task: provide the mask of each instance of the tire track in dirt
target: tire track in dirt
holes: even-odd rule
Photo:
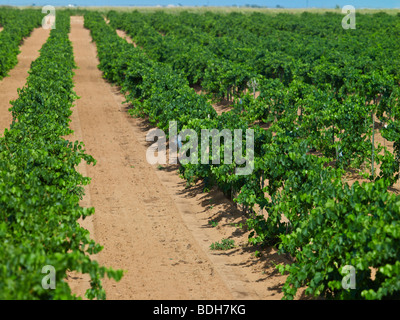
[[[23,43],[20,47],[20,53],[18,56],[18,63],[13,69],[9,71],[9,76],[3,78],[0,82],[0,136],[3,136],[4,130],[10,126],[12,122],[12,114],[7,110],[11,107],[10,100],[14,100],[18,98],[17,88],[21,88],[25,85],[29,70],[33,61],[39,57],[39,50],[46,41],[50,33],[50,30],[46,30],[40,27],[33,30],[31,34],[28,38],[24,39]]]
[[[95,44],[91,42],[90,32],[83,28],[83,17],[71,17],[71,32],[70,36],[74,49],[75,60],[79,68],[74,78],[76,86],[75,91],[82,98],[77,100],[71,127],[77,130],[74,138],[82,138],[86,146],[87,152],[97,160],[96,166],[86,166],[87,175],[93,179],[89,187],[90,200],[85,198],[86,204],[95,207],[96,212],[92,220],[94,239],[104,247],[103,251],[96,256],[97,260],[103,265],[127,271],[120,283],[105,278],[103,283],[108,299],[232,299],[233,295],[230,290],[182,220],[181,214],[151,165],[146,162],[146,147],[138,142],[137,131],[133,130],[121,105],[121,98],[112,92],[112,88],[102,77],[101,73],[97,68],[98,62]],[[69,282],[74,292],[82,292],[87,285],[82,277],[72,277]],[[146,132],[140,132],[144,137]]]

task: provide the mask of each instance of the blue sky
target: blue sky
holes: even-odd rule
[[[129,6],[133,5],[140,6],[149,6],[175,4],[174,5],[180,4],[186,6],[204,5],[215,6],[225,6],[236,5],[255,4],[274,8],[278,5],[288,8],[303,8],[307,7],[332,8],[336,5],[342,6],[347,5],[352,5],[356,8],[400,8],[400,0],[382,0],[378,1],[374,0],[297,0],[112,0],[114,1],[108,0],[0,0],[0,5],[30,5],[34,3],[39,6],[48,5],[60,6],[64,5],[73,4],[84,6]]]

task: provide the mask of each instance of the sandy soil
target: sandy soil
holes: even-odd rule
[[[9,72],[9,76],[4,78],[0,82],[0,136],[2,136],[5,129],[9,127],[12,122],[12,114],[8,110],[11,106],[9,102],[18,98],[17,88],[22,88],[25,84],[31,64],[39,55],[39,50],[48,38],[50,31],[42,28],[36,28],[28,38],[24,39],[23,43],[20,47],[21,52],[18,56],[18,64]]]
[[[86,227],[91,230],[95,240],[104,246],[104,250],[95,257],[104,265],[126,270],[126,274],[120,282],[105,280],[104,284],[108,299],[258,299],[281,297],[279,286],[284,280],[283,276],[272,277],[271,267],[263,268],[271,262],[251,259],[252,251],[239,246],[223,253],[216,253],[208,249],[212,242],[219,241],[225,236],[237,236],[235,243],[241,244],[246,235],[237,230],[233,235],[221,226],[241,219],[228,206],[227,200],[220,193],[202,194],[198,187],[187,189],[172,166],[161,170],[146,161],[146,150],[150,143],[145,141],[146,132],[150,129],[144,121],[131,118],[126,111],[122,96],[116,88],[106,83],[97,67],[96,48],[87,29],[83,29],[83,17],[71,17],[71,38],[78,68],[75,75],[76,91],[81,98],[76,103],[71,126],[75,133],[74,138],[83,140],[89,153],[98,161],[97,166],[81,166],[79,170],[93,178],[82,205],[95,207],[96,212],[91,221],[85,220]],[[82,295],[88,286],[87,279],[75,274],[68,279],[75,293]],[[211,228],[207,222],[212,217],[219,219],[220,228]],[[215,201],[213,209],[208,208],[210,201]]]
[[[123,38],[129,43],[134,45],[134,47],[137,47],[137,44],[134,42],[133,41],[124,31],[117,29],[116,31],[119,37]]]

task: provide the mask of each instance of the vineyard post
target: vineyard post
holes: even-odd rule
[[[264,173],[262,173],[261,176],[261,191],[264,198],[264,190],[263,192],[264,184]],[[263,213],[263,209],[261,205],[260,207],[260,215],[264,214]]]
[[[247,84],[250,88],[251,86],[253,90],[253,98],[256,99],[256,91],[257,83],[256,79],[251,79],[251,80],[247,82]]]
[[[371,165],[371,173],[373,179],[374,177],[374,149],[375,151],[374,144],[375,127],[374,114],[374,110],[371,111],[372,121],[372,148]],[[374,107],[376,104],[376,98],[374,98]]]
[[[232,193],[233,197],[232,200],[236,198],[236,191],[234,187],[234,185],[232,185]],[[238,208],[238,203],[233,201],[235,204],[236,208]]]
[[[338,162],[338,147],[339,146],[335,145],[336,157],[336,162]]]
[[[332,143],[334,146],[335,142],[335,126],[333,123],[332,137]]]

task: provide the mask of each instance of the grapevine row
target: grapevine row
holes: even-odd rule
[[[18,62],[17,56],[20,52],[19,47],[25,37],[29,36],[33,29],[40,26],[43,15],[39,10],[22,10],[6,8],[2,8],[0,11],[0,25],[4,27],[4,29],[0,34],[0,80],[5,77],[8,73]]]
[[[13,123],[0,140],[0,262],[0,299],[69,299],[76,298],[66,281],[68,272],[74,271],[90,275],[91,287],[87,292],[87,298],[105,298],[105,293],[100,280],[106,275],[117,280],[121,278],[121,271],[115,271],[99,265],[97,261],[91,259],[89,255],[98,253],[103,247],[91,240],[88,231],[80,226],[78,219],[85,218],[94,213],[94,208],[81,208],[79,202],[83,195],[83,185],[87,185],[90,179],[81,175],[76,168],[81,161],[85,161],[89,164],[96,162],[91,156],[85,153],[83,143],[64,139],[73,132],[69,128],[72,104],[77,97],[73,90],[73,69],[76,68],[71,43],[68,38],[70,16],[59,11],[57,18],[57,29],[52,30],[47,42],[42,47],[40,57],[33,62],[25,87],[20,90],[18,99],[12,102]],[[42,282],[48,272],[48,267],[53,268],[55,278],[51,288],[47,288],[48,281]]]
[[[120,14],[112,11],[107,14],[112,26],[126,31],[146,52],[153,59],[170,64],[175,71],[184,74],[192,86],[199,82],[205,90],[221,98],[229,91],[242,99],[237,107],[248,120],[270,123],[283,120],[281,127],[285,126],[288,133],[295,131],[297,136],[308,137],[310,146],[335,161],[336,166],[344,168],[355,168],[363,175],[373,180],[376,176],[375,164],[380,164],[379,178],[390,179],[392,184],[399,180],[400,155],[399,96],[399,75],[396,68],[397,62],[393,61],[388,66],[388,61],[400,51],[399,45],[390,37],[374,37],[374,45],[366,52],[362,51],[363,43],[370,42],[371,32],[375,26],[368,15],[359,17],[360,23],[366,29],[356,35],[342,30],[338,15],[327,14],[318,18],[312,15],[304,14],[299,17],[288,15],[279,15],[275,18],[265,15],[255,15],[255,21],[245,15],[198,15],[198,19],[194,20],[193,14],[183,13],[177,17],[162,13],[147,15],[136,12]],[[375,147],[376,118],[382,127],[380,131],[384,138],[394,143],[394,151],[390,152],[386,147]],[[256,37],[247,33],[249,20],[253,27],[258,24],[268,30],[268,35],[259,32]],[[310,44],[299,46],[300,39],[288,38],[288,30],[294,23],[297,28],[290,35],[294,37],[305,37]],[[396,17],[372,15],[389,26],[397,21]],[[278,46],[275,52],[266,50],[278,37],[285,42],[285,46]],[[260,91],[260,96],[256,99],[242,93],[245,88]],[[228,35],[222,32],[221,25],[226,27],[230,23],[234,25]],[[332,37],[340,37],[339,48],[334,47]],[[274,66],[288,60],[281,55],[288,55],[291,64]],[[316,25],[318,31],[311,33],[308,25]],[[384,55],[374,47],[386,47]],[[319,57],[321,45],[327,51]],[[291,17],[289,26],[282,25],[281,21],[288,21]],[[284,74],[291,74],[286,79]]]
[[[283,109],[274,116],[282,119],[266,131],[253,123],[253,119],[243,116],[239,103],[234,109],[219,116],[212,112],[209,104],[202,96],[196,97],[185,76],[180,74],[170,64],[152,60],[142,51],[118,37],[115,31],[109,27],[98,13],[86,13],[85,26],[90,29],[97,46],[101,69],[108,80],[120,85],[132,107],[131,113],[147,117],[151,123],[166,131],[169,121],[178,121],[179,128],[191,128],[200,135],[201,129],[247,129],[250,125],[254,132],[254,171],[248,176],[235,175],[236,164],[186,164],[181,167],[181,173],[190,182],[203,178],[206,184],[214,183],[227,194],[233,196],[235,201],[246,207],[247,223],[252,231],[249,241],[255,244],[270,244],[279,247],[279,253],[288,253],[295,259],[292,264],[278,267],[280,271],[290,273],[283,288],[286,299],[293,298],[299,287],[306,286],[306,294],[339,299],[361,298],[378,299],[398,296],[400,287],[399,248],[400,226],[399,222],[400,197],[388,192],[391,179],[377,179],[373,182],[349,185],[343,181],[343,170],[328,165],[330,159],[310,153],[313,140],[308,139],[306,133],[296,134],[294,130],[288,130],[291,120],[289,116],[296,114]],[[354,291],[342,289],[343,267],[352,264],[357,270],[357,287]],[[256,208],[265,209],[268,216],[261,215]],[[375,278],[371,278],[371,268],[376,270]]]

